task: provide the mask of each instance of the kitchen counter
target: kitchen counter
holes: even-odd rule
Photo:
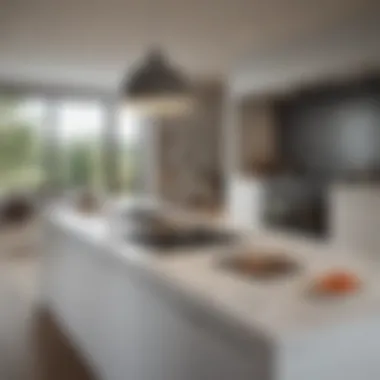
[[[376,258],[380,249],[380,187],[378,183],[365,182],[357,183],[349,183],[339,182],[333,184],[330,189],[329,195],[331,236],[337,245],[358,251],[365,251],[372,255]]]
[[[300,274],[289,278],[270,281],[249,279],[223,270],[219,265],[219,258],[234,254],[233,249],[224,247],[164,256],[155,254],[150,250],[118,238],[105,217],[97,216],[85,216],[67,208],[58,208],[49,215],[49,223],[65,231],[65,236],[74,236],[87,244],[97,248],[94,254],[107,256],[132,272],[149,280],[155,287],[159,287],[184,306],[186,310],[202,310],[220,326],[219,331],[236,337],[237,341],[249,346],[249,341],[258,337],[266,345],[265,352],[271,352],[271,361],[276,360],[268,379],[305,380],[337,380],[341,378],[347,380],[374,380],[380,376],[380,367],[376,356],[380,349],[380,282],[379,278],[380,264],[360,255],[332,250],[327,244],[315,243],[265,231],[253,234],[242,234],[239,248],[257,247],[284,251],[300,263],[303,269]],[[307,291],[312,276],[331,268],[352,269],[366,282],[361,292],[346,298],[336,299],[317,299],[309,296]],[[213,225],[228,227],[228,222],[212,220]]]

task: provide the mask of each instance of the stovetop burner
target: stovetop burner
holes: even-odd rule
[[[123,218],[129,220],[127,231],[125,235],[125,239],[137,244],[160,251],[161,254],[167,252],[173,253],[178,252],[182,249],[201,248],[228,245],[236,241],[237,236],[231,232],[216,228],[212,228],[202,225],[198,225],[180,222],[166,213],[163,208],[137,208],[129,210],[123,215]]]

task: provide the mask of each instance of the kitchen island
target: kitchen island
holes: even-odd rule
[[[380,363],[377,357],[380,350],[380,283],[378,276],[380,265],[361,257],[343,252],[335,252],[327,246],[267,233],[244,237],[236,248],[217,247],[166,255],[157,255],[152,250],[117,236],[105,217],[83,215],[67,208],[58,208],[49,214],[46,225],[46,254],[44,260],[44,304],[55,317],[99,379],[110,380],[204,380],[208,379],[235,380],[374,380],[380,378]],[[302,264],[302,273],[287,279],[272,281],[257,281],[227,272],[219,265],[220,258],[240,250],[239,246],[266,247],[284,250]],[[365,279],[365,285],[359,293],[343,299],[314,299],[307,294],[308,284],[313,275],[335,267],[352,269]]]

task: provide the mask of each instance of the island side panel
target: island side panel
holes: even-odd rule
[[[255,350],[246,351],[244,347],[237,347],[214,333],[213,320],[208,319],[207,324],[203,323],[202,311],[192,307],[178,309],[176,303],[169,300],[164,287],[158,286],[158,282],[146,275],[140,276],[137,268],[129,266],[127,260],[118,259],[114,252],[101,249],[88,240],[72,236],[73,232],[61,230],[57,225],[55,233],[54,265],[50,267],[50,295],[47,299],[50,306],[58,316],[59,320],[99,378],[105,380],[187,380],[207,380],[211,379],[226,380],[272,380],[270,367],[271,357],[255,356]],[[184,303],[186,295],[179,295]],[[252,342],[252,347],[261,342]]]
[[[317,331],[309,332],[290,338],[278,347],[278,362],[276,379],[281,380],[363,380],[374,380],[380,378],[380,362],[379,358],[380,346],[380,320],[377,316],[373,318],[365,318],[349,323],[337,325]]]

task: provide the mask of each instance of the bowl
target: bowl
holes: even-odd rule
[[[249,253],[237,255],[223,259],[222,264],[223,267],[228,270],[235,273],[257,279],[274,279],[289,276],[299,272],[300,268],[301,268],[298,262],[283,253],[279,253],[254,251]]]

